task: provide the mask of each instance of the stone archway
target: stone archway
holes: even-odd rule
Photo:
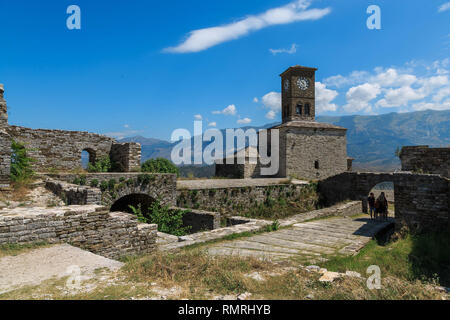
[[[389,207],[392,208],[391,206],[395,204],[395,185],[394,181],[382,181],[373,186],[369,192],[365,197],[365,199],[363,199],[363,212],[369,212],[367,200],[366,200],[370,193],[374,193],[375,199],[377,199],[380,195],[383,192],[389,204]],[[394,211],[395,213],[395,208]]]
[[[81,166],[85,169],[87,168],[88,164],[95,164],[96,158],[96,152],[91,148],[86,148],[81,151],[81,157],[80,155],[81,162]]]
[[[137,193],[133,193],[124,196],[116,200],[111,206],[110,211],[113,212],[122,212],[133,213],[133,210],[129,207],[131,206],[135,208],[141,207],[143,213],[146,213],[151,206],[153,205],[156,200],[152,197],[147,194]]]

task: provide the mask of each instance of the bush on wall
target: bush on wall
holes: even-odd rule
[[[180,172],[179,173],[179,168],[173,163],[169,160],[164,158],[158,158],[156,159],[152,159],[145,161],[142,165],[141,170],[142,172],[161,173],[173,173],[179,176]]]
[[[11,146],[11,170],[10,177],[13,182],[25,183],[32,179],[34,175],[34,171],[32,169],[32,164],[35,160],[27,156],[27,150],[23,144],[19,142],[13,140]]]

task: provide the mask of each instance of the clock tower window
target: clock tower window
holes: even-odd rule
[[[310,109],[310,105],[311,104],[307,103],[305,105],[305,115],[308,116],[310,115],[310,111],[311,107]]]
[[[300,103],[298,104],[297,104],[296,108],[296,112],[298,115],[302,115],[302,104]]]

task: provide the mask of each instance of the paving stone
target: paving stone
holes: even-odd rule
[[[311,262],[316,261],[327,261],[324,256],[341,255],[352,255],[356,253],[370,241],[376,233],[394,222],[392,220],[381,222],[357,219],[340,218],[314,221],[297,224],[290,228],[254,236],[241,240],[228,241],[214,244],[208,248],[208,252],[213,255],[223,255],[236,254],[244,256],[263,256],[267,258],[282,259],[295,258],[304,258]],[[322,273],[321,281],[332,281],[340,275],[328,271],[324,269]],[[351,276],[357,276],[352,273]]]

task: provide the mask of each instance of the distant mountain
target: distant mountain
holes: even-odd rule
[[[395,151],[399,147],[410,145],[428,145],[431,147],[437,147],[450,146],[450,110],[440,111],[427,110],[425,111],[406,113],[394,113],[372,116],[351,116],[333,117],[321,116],[317,117],[317,121],[329,123],[347,128],[348,155],[355,158],[355,168],[360,169],[389,170],[400,168],[400,161],[395,155]]]
[[[149,159],[162,157],[163,158],[170,159],[171,151],[174,145],[167,141],[151,138],[147,138],[140,136],[133,136],[135,137],[130,137],[119,140],[121,142],[136,142],[141,144],[141,156],[142,162]]]
[[[435,147],[450,146],[450,110],[442,111],[427,110],[418,112],[404,113],[393,113],[371,116],[344,116],[338,117],[318,116],[316,121],[329,123],[347,128],[348,155],[355,158],[354,165],[355,169],[376,170],[384,171],[400,168],[400,161],[395,155],[396,148],[408,145],[428,145]],[[162,157],[170,159],[171,150],[175,144],[162,140],[137,136],[120,140],[124,142],[139,142],[142,146],[142,161],[152,158]],[[260,127],[243,127],[244,130],[251,128],[257,130],[272,127],[278,123],[271,123]],[[194,167],[185,168],[188,172],[199,171]],[[207,146],[210,142],[204,142],[203,147]],[[225,128],[220,131],[225,132]]]
[[[146,160],[159,157],[169,159],[171,158],[171,149],[179,142],[173,143],[162,140],[151,138],[147,138],[140,136],[134,136],[132,137],[124,138],[118,141],[121,142],[136,142],[141,144],[141,160],[142,162]],[[269,128],[279,123],[270,123],[260,127],[251,126],[241,127],[244,131],[249,129],[253,129],[257,130]],[[203,149],[212,142],[203,142]],[[225,136],[226,129],[221,129],[222,134]],[[193,147],[194,143],[193,138],[191,138],[191,144]]]

